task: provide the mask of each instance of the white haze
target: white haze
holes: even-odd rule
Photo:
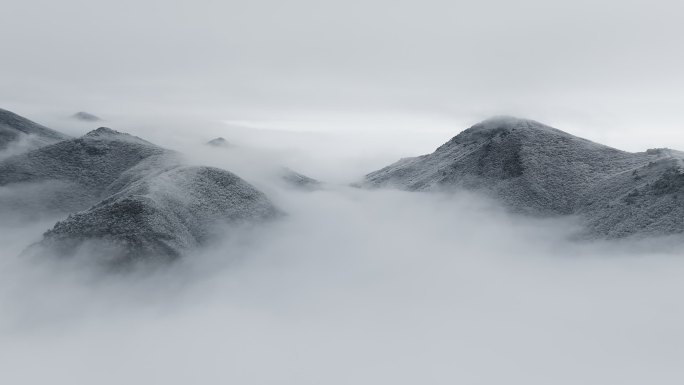
[[[43,113],[70,115],[81,109],[106,118],[141,113],[168,117],[178,113],[233,120],[290,119],[317,113],[413,113],[444,116],[450,119],[480,120],[494,114],[513,114],[572,129],[602,143],[629,150],[667,146],[684,149],[682,130],[684,95],[684,51],[682,47],[684,2],[680,0],[381,0],[226,0],[163,1],[153,0],[32,0],[4,0],[0,21],[0,43],[4,53],[0,62],[0,106],[27,116]]]
[[[107,273],[69,261],[44,261],[15,257],[28,244],[37,240],[54,219],[21,224],[2,218],[0,237],[0,383],[7,384],[153,384],[526,384],[681,384],[684,336],[682,241],[675,238],[624,242],[593,242],[572,240],[578,229],[576,221],[512,217],[494,203],[469,193],[447,195],[354,189],[344,184],[401,153],[410,152],[411,137],[419,144],[422,133],[400,135],[400,148],[393,151],[388,143],[346,133],[295,133],[213,125],[113,121],[108,124],[185,153],[189,162],[216,165],[232,170],[264,190],[289,215],[263,227],[227,231],[224,240],[171,266],[137,273]],[[321,191],[301,192],[278,183],[268,171],[284,165],[330,182]],[[201,143],[219,134],[239,146],[233,149],[209,148]],[[435,125],[434,136],[415,147],[429,147],[448,140]]]

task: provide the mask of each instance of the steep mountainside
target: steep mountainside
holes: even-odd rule
[[[171,260],[180,257],[186,252],[209,241],[216,235],[218,226],[265,220],[276,216],[279,212],[271,203],[265,195],[232,173],[217,168],[174,166],[158,170],[150,168],[132,178],[128,175],[115,182],[117,192],[85,211],[71,215],[46,233],[41,246],[59,254],[70,254],[81,252],[106,257],[108,262],[117,264],[140,260],[160,259]]]
[[[36,208],[44,210],[69,212],[86,208],[102,198],[102,194],[122,173],[148,157],[155,156],[173,157],[172,153],[139,138],[102,127],[79,138],[66,140],[5,159],[0,162],[0,186],[11,186],[16,189],[21,189],[23,185],[41,183],[43,195],[32,200]],[[50,199],[51,196],[59,196],[59,199]]]
[[[73,213],[46,232],[42,241],[28,249],[29,253],[56,255],[71,255],[83,252],[90,257],[104,257],[108,263],[119,264],[138,260],[175,259],[195,247],[206,244],[222,226],[262,221],[277,216],[280,212],[265,195],[234,174],[218,168],[182,165],[178,154],[131,135],[101,127],[79,138],[64,140],[0,160],[0,212],[22,213],[32,212],[60,214]],[[19,116],[15,121],[24,122]]]
[[[409,190],[442,190],[456,188],[465,188],[484,192],[502,201],[513,210],[540,215],[580,214],[587,220],[588,228],[597,236],[620,237],[635,234],[670,234],[684,231],[684,217],[678,215],[684,202],[678,202],[678,193],[684,193],[682,180],[681,153],[668,150],[651,150],[641,153],[629,153],[582,139],[534,121],[504,117],[483,121],[462,132],[431,154],[405,159],[367,175],[362,185],[369,187],[392,187]]]
[[[610,237],[621,237],[637,234],[644,236],[654,236],[684,232],[684,171],[682,167],[683,153],[670,150],[650,150],[653,159],[640,167],[617,173],[597,183],[586,191],[577,212],[587,219],[588,228],[592,233],[606,235]]]
[[[4,109],[0,109],[0,150],[5,149],[13,143],[21,141],[25,141],[32,147],[36,147],[61,141],[69,138],[68,136],[51,129],[43,126]]]

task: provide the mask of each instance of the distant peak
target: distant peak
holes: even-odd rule
[[[99,121],[102,120],[102,119],[95,115],[82,111],[80,111],[71,116],[73,117],[72,118],[79,120],[91,122]]]
[[[228,147],[232,144],[222,137],[218,137],[214,139],[213,139],[206,143],[208,145],[218,147]]]

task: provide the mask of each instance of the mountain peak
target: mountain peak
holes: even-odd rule
[[[119,141],[135,143],[142,144],[147,146],[158,147],[154,144],[138,137],[127,133],[117,131],[113,129],[106,127],[100,127],[96,129],[89,132],[82,136],[82,139],[98,140],[115,141]]]
[[[576,215],[583,219],[591,236],[623,237],[640,234],[652,234],[659,235],[681,233],[684,228],[684,207],[679,198],[684,192],[684,176],[680,172],[684,153],[667,149],[650,149],[644,152],[630,153],[586,140],[534,121],[509,117],[495,117],[479,123],[463,131],[432,153],[412,158],[406,158],[366,176],[365,187],[395,187],[407,190],[449,190],[462,188],[481,192],[499,200],[511,210],[539,215]]]
[[[495,116],[482,121],[463,131],[463,133],[471,133],[476,132],[480,133],[485,132],[509,132],[517,130],[532,130],[553,131],[557,133],[562,133],[562,131],[553,128],[534,120],[514,117],[510,116]]]
[[[83,121],[94,122],[102,120],[102,119],[97,116],[84,111],[80,111],[72,115],[72,118]]]
[[[224,138],[222,137],[218,137],[216,138],[211,140],[206,143],[208,145],[216,147],[230,147],[231,143]]]
[[[558,136],[566,138],[575,138],[574,136],[531,119],[525,119],[508,116],[496,116],[480,122],[461,132],[439,148],[443,150],[450,148],[455,145],[461,145],[482,144],[496,138],[503,139],[509,136],[519,138],[524,136],[528,137],[537,136]]]
[[[100,127],[96,129],[91,131],[84,135],[86,137],[111,136],[114,135],[128,135],[130,134],[123,133],[112,129],[107,127]]]
[[[472,126],[481,129],[489,129],[499,127],[506,127],[513,128],[523,126],[528,126],[537,125],[542,126],[544,125],[534,120],[505,115],[497,115],[486,119]]]

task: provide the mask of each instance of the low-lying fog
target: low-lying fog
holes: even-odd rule
[[[289,215],[264,227],[228,231],[224,240],[171,266],[138,273],[105,273],[68,261],[50,262],[16,257],[54,223],[55,217],[29,223],[6,218],[0,225],[0,384],[54,383],[251,384],[681,384],[684,379],[681,363],[684,359],[684,308],[682,297],[684,265],[680,241],[672,239],[623,242],[593,242],[572,240],[578,226],[572,219],[558,220],[522,218],[507,214],[494,203],[469,193],[452,195],[360,190],[345,184],[399,157],[428,152],[458,132],[388,136],[383,142],[325,133],[310,134],[222,127],[184,130],[149,124],[144,130],[110,121],[110,126],[186,153],[189,162],[220,166],[235,172],[260,188]],[[300,191],[283,186],[266,172],[279,164],[330,183],[318,191]],[[230,149],[204,147],[201,143],[220,135],[237,145]]]

